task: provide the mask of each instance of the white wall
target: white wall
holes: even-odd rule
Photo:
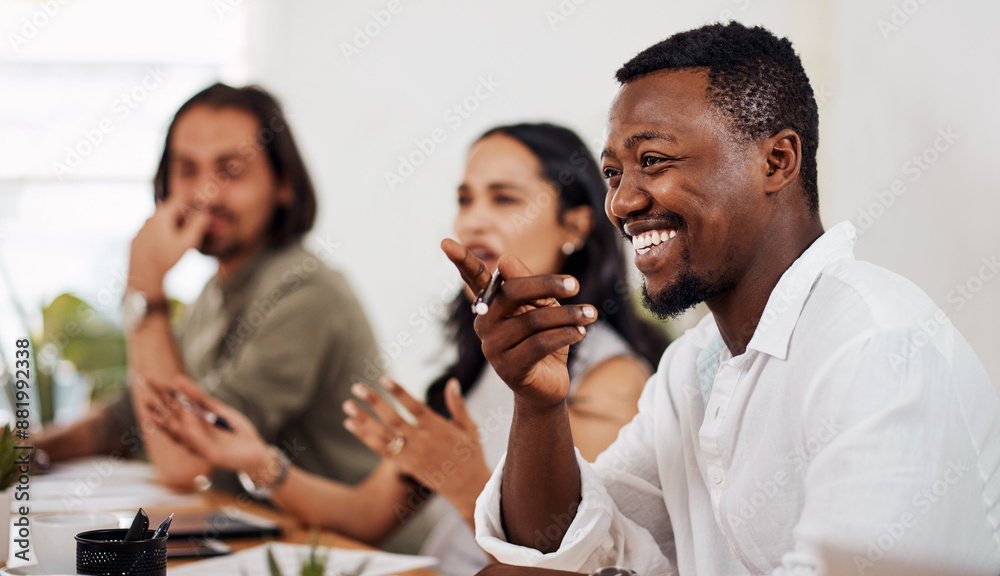
[[[995,386],[1000,387],[1000,336],[1000,279],[980,280],[980,273],[993,274],[982,260],[1000,262],[1000,187],[996,169],[1000,118],[991,101],[1000,89],[1000,38],[993,26],[1000,18],[1000,5],[989,2],[898,2],[900,11],[894,11],[890,2],[855,0],[837,3],[830,16],[831,92],[822,134],[824,214],[827,223],[846,218],[868,226],[857,247],[857,255],[891,269],[913,280],[938,304],[969,340],[991,375]],[[901,23],[897,31],[887,27],[881,33],[878,21]],[[939,134],[950,130],[955,135],[950,146]],[[911,157],[926,154],[922,168]],[[889,196],[894,180],[901,194]],[[968,299],[956,286],[967,285]],[[902,11],[919,7],[911,16]],[[933,151],[935,143],[945,151]]]
[[[899,272],[916,282],[954,319],[1000,386],[997,327],[1000,322],[1000,282],[986,281],[972,299],[960,305],[948,292],[978,273],[981,258],[1000,255],[1000,233],[994,222],[1000,206],[993,163],[1000,118],[988,103],[997,90],[1000,40],[993,30],[1000,8],[989,2],[896,1],[901,14],[918,8],[897,31],[880,32],[879,19],[892,23],[892,0],[663,2],[609,1],[570,2],[519,0],[502,3],[400,2],[401,10],[348,62],[341,43],[354,43],[357,27],[374,29],[372,10],[386,10],[387,1],[340,3],[301,0],[252,4],[252,75],[284,99],[324,197],[318,232],[341,243],[335,261],[350,273],[384,341],[401,335],[424,336],[409,316],[434,300],[454,273],[436,246],[450,231],[455,193],[466,147],[484,129],[502,122],[544,119],[564,123],[580,131],[593,148],[600,148],[607,106],[616,89],[613,72],[636,52],[672,33],[722,18],[763,25],[795,42],[821,102],[820,182],[823,220],[829,226],[845,218],[868,226],[857,247],[858,256]],[[448,138],[393,192],[383,174],[397,168],[397,156],[413,151],[415,138],[424,138],[440,127]],[[412,388],[419,388],[434,371],[420,362],[435,350],[430,343],[419,342],[389,368]],[[939,127],[961,135],[915,183],[904,167],[908,158],[933,145]],[[448,108],[473,93],[480,77],[494,78],[500,87],[457,127],[442,118]],[[858,215],[897,177],[907,188],[870,225]],[[546,11],[557,12],[574,12],[551,26]]]

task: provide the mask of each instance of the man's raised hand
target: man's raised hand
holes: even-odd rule
[[[181,258],[188,249],[197,247],[201,244],[210,224],[210,217],[206,210],[188,209],[180,200],[170,197],[158,206],[155,212],[145,223],[131,243],[129,275],[131,286],[148,294],[155,294],[162,291],[162,282],[166,274]]]
[[[568,346],[585,338],[585,326],[597,320],[597,310],[589,304],[561,306],[556,299],[574,296],[579,290],[579,282],[569,275],[534,275],[514,256],[502,256],[497,264],[504,282],[486,314],[475,318],[475,330],[481,340],[484,354],[499,376],[512,388],[521,403],[528,402],[534,409],[543,410],[561,404],[568,394],[569,378],[567,367]],[[473,293],[481,291],[489,281],[491,273],[482,261],[458,242],[446,238],[441,244],[442,250],[455,265]]]

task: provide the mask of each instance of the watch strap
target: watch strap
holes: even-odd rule
[[[256,481],[245,471],[239,472],[238,477],[240,482],[245,490],[252,496],[259,499],[267,499],[271,497],[274,489],[284,484],[287,479],[289,470],[291,463],[287,456],[278,447],[271,445],[270,450],[275,458],[277,465],[277,471],[273,475],[269,474],[270,478]]]

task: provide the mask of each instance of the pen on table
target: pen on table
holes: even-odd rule
[[[191,402],[186,396],[176,391],[171,391],[171,395],[179,402],[181,403],[184,408],[193,412],[197,415],[202,417],[205,421],[214,426],[230,432],[236,432],[225,418]]]
[[[153,540],[166,534],[172,521],[173,513],[172,513],[167,517],[160,523],[153,536]]]
[[[488,311],[491,304],[499,292],[500,287],[504,280],[498,268],[493,274],[488,284],[476,297],[472,305],[473,313],[477,315],[485,315]]]

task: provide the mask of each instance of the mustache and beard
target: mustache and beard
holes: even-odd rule
[[[642,287],[643,305],[660,319],[675,318],[691,307],[732,291],[736,285],[736,275],[729,271],[735,255],[728,254],[721,267],[722,272],[714,277],[696,272],[693,268],[689,246],[684,238],[680,258],[682,263],[674,281],[663,287],[651,289],[645,279]],[[642,221],[655,221],[659,227],[683,230],[685,226],[684,219],[676,213],[666,211],[644,217]],[[624,222],[622,228],[624,234]]]
[[[197,249],[202,254],[213,257],[223,261],[236,255],[243,251],[246,246],[239,239],[231,237],[222,237],[215,234],[210,227],[203,238]],[[234,213],[221,207],[213,207],[207,210],[212,219],[220,219],[226,222],[229,226],[234,227],[238,220]]]
[[[675,318],[688,309],[698,304],[712,299],[733,290],[736,282],[724,276],[715,280],[710,280],[694,272],[691,266],[689,250],[685,245],[682,255],[682,267],[675,281],[660,289],[652,292],[645,279],[642,287],[643,305],[660,319]]]

